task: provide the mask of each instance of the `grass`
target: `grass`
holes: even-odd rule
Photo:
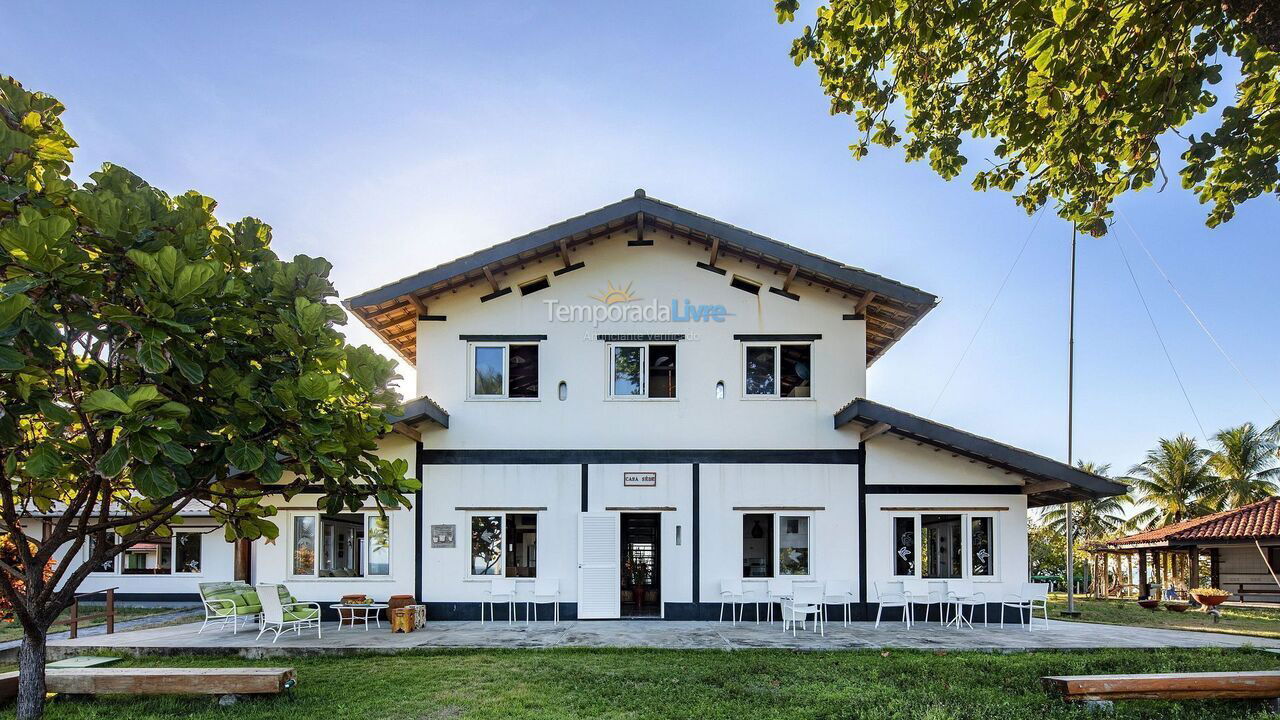
[[[292,697],[257,698],[223,708],[213,698],[190,697],[55,699],[48,706],[48,720],[139,720],[182,717],[197,720],[255,720],[321,717],[331,720],[382,718],[401,720],[568,718],[832,718],[963,720],[1089,718],[1088,712],[1045,695],[1038,678],[1049,674],[1280,669],[1280,656],[1251,649],[1112,650],[1000,654],[911,651],[792,652],[784,650],[714,651],[556,649],[552,650],[446,650],[387,655],[312,657],[251,661],[235,658],[183,657],[130,659],[125,666],[193,667],[258,665],[296,667],[299,683]],[[1263,702],[1184,702],[1135,701],[1118,703],[1113,718],[1139,720],[1266,717]]]
[[[132,620],[154,615],[175,612],[180,608],[160,607],[140,607],[116,606],[116,623],[128,620]],[[0,642],[21,639],[23,635],[22,626],[16,622],[0,624]],[[80,616],[104,612],[106,606],[102,604],[83,603],[80,607]],[[98,619],[79,623],[81,631],[86,628],[105,624],[105,619]],[[50,632],[60,632],[70,629],[67,625],[55,624]],[[69,609],[60,615],[59,622],[70,619],[71,614]],[[190,618],[182,620],[189,623]]]
[[[1171,612],[1162,606],[1154,611],[1140,608],[1134,600],[1100,600],[1077,596],[1076,607],[1082,614],[1078,621],[1095,623],[1185,630],[1204,631],[1272,638],[1280,638],[1280,608],[1251,608],[1220,606],[1220,619],[1215,623],[1212,616],[1194,608],[1182,613]],[[1070,620],[1059,613],[1066,609],[1065,594],[1050,595],[1049,612],[1052,619]]]

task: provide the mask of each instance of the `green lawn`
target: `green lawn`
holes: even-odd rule
[[[1116,650],[998,654],[901,651],[796,652],[781,650],[717,651],[607,650],[464,650],[326,658],[302,658],[247,661],[234,658],[148,658],[126,662],[151,666],[259,665],[296,667],[299,681],[294,698],[261,698],[222,708],[211,698],[150,698],[54,699],[47,710],[49,720],[85,719],[124,720],[187,718],[217,720],[284,718],[439,720],[450,718],[734,718],[838,718],[1015,719],[1088,718],[1090,714],[1044,695],[1038,678],[1049,674],[1280,669],[1280,656],[1253,650]],[[1119,702],[1114,717],[1137,720],[1265,717],[1262,702],[1140,702]]]
[[[132,607],[116,606],[116,622],[135,619],[158,614],[174,612],[178,608],[160,607]],[[21,639],[23,635],[21,625],[16,622],[0,624],[0,641],[5,641]],[[104,611],[104,604],[81,604],[80,611],[81,616],[100,613]],[[79,629],[105,624],[104,619],[83,622],[79,624]],[[68,625],[58,624],[51,627],[51,632],[61,632],[69,629]],[[70,619],[70,610],[66,610],[60,617],[60,621]],[[189,618],[182,622],[190,622]]]
[[[1280,609],[1220,607],[1220,618],[1216,623],[1211,615],[1194,609],[1181,613],[1171,612],[1162,606],[1156,610],[1144,610],[1132,600],[1098,600],[1076,596],[1076,608],[1083,613],[1079,621],[1087,622],[1185,630],[1194,630],[1258,636],[1270,638],[1280,638]],[[1065,594],[1054,594],[1050,596],[1049,613],[1051,618],[1065,620],[1059,613],[1066,608]]]

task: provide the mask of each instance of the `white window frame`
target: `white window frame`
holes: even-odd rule
[[[742,340],[740,344],[740,377],[741,399],[752,400],[813,401],[816,397],[816,378],[814,344],[812,340],[779,341],[767,342]],[[804,345],[809,347],[810,392],[808,397],[791,397],[781,395],[780,377],[782,354],[782,346]],[[750,348],[766,348],[771,346],[775,355],[773,374],[774,392],[770,394],[751,394],[747,392],[747,353]]]
[[[507,522],[507,515],[533,515],[537,518],[535,536],[540,536],[543,522],[542,513],[523,510],[493,509],[495,510],[467,512],[465,528],[466,534],[465,581],[487,581],[491,579],[506,577],[505,572],[507,565],[507,549],[509,533]],[[473,565],[474,553],[472,545],[472,519],[476,517],[491,517],[496,516],[501,517],[500,554],[495,574],[487,575],[473,574]],[[541,543],[537,543],[535,554],[535,567],[541,567]],[[513,578],[519,580],[533,580],[536,578]]]
[[[338,514],[359,514],[364,516],[364,541],[362,545],[360,563],[361,575],[353,577],[323,577],[319,575],[322,564],[322,553],[327,552],[321,526],[321,517],[327,514],[319,512],[293,512],[288,515],[288,540],[286,560],[287,565],[286,572],[288,578],[297,580],[327,582],[362,581],[383,581],[393,579],[395,571],[395,548],[394,531],[395,523],[391,513],[385,514],[388,525],[388,546],[389,558],[387,575],[370,575],[368,571],[369,537],[370,518],[379,518],[377,511],[362,510],[353,512],[349,511]],[[315,546],[314,571],[309,574],[294,573],[295,531],[295,521],[296,517],[312,517],[314,522],[314,542]]]
[[[678,348],[678,341],[666,341],[606,342],[606,396],[606,400],[633,402],[639,401],[662,402],[673,402],[678,400],[682,386],[680,378],[681,353]],[[665,345],[676,346],[676,396],[669,398],[657,398],[649,397],[649,372],[648,359],[651,345]],[[615,348],[641,348],[640,371],[640,393],[636,395],[614,395],[614,352]]]
[[[492,342],[474,341],[467,344],[467,373],[466,384],[468,401],[537,401],[541,399],[542,384],[541,380],[542,354],[539,342],[506,342],[498,341]],[[511,368],[510,361],[510,348],[517,346],[532,346],[538,348],[538,396],[528,398],[509,396]],[[475,391],[475,368],[476,352],[477,348],[498,348],[502,350],[503,381],[503,387],[501,395],[478,395]]]
[[[206,560],[203,545],[203,535],[207,534],[203,530],[187,529],[180,530],[173,529],[169,538],[171,568],[169,573],[145,574],[130,574],[130,577],[153,577],[158,576],[203,577]],[[178,534],[195,535],[200,538],[200,558],[201,570],[197,572],[190,572],[178,571],[176,566],[177,550],[177,538]],[[123,560],[126,549],[112,558],[113,569],[109,571],[103,570],[91,570],[90,575],[107,576],[123,576]],[[90,549],[87,542],[82,552],[82,558],[87,562],[90,554]],[[109,533],[114,539],[114,544],[119,544],[119,536],[114,533]]]
[[[893,555],[897,542],[890,543],[889,547],[890,577],[897,579],[910,578],[944,581],[948,578],[922,578],[922,540],[923,536],[921,519],[923,515],[956,515],[961,518],[962,536],[962,575],[958,578],[949,578],[953,580],[970,580],[976,582],[999,582],[1001,569],[999,561],[999,513],[994,511],[984,512],[967,512],[939,509],[926,512],[897,512],[889,515],[889,530],[892,535],[896,518],[911,518],[914,523],[914,553],[913,560],[914,572],[910,575],[897,575]],[[991,574],[978,576],[973,574],[972,539],[972,518],[991,518]]]
[[[743,580],[754,581],[773,579],[787,579],[805,581],[812,579],[815,575],[814,571],[816,552],[816,515],[813,511],[755,510],[743,510],[738,512],[737,532],[741,533],[746,515],[769,515],[772,519],[772,563],[772,575],[756,577],[742,576],[743,543],[745,539],[739,536],[738,551],[739,573]],[[781,541],[781,521],[784,517],[808,518],[808,540],[809,544],[808,573],[803,575],[782,574],[780,553]]]

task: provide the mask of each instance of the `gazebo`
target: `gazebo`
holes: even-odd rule
[[[1239,508],[1183,521],[1168,526],[1098,543],[1090,548],[1095,558],[1095,577],[1106,580],[1094,583],[1095,595],[1108,596],[1134,590],[1139,598],[1151,598],[1153,584],[1163,592],[1172,586],[1180,595],[1183,590],[1202,586],[1203,560],[1208,559],[1208,585],[1231,592],[1231,600],[1239,602],[1280,602],[1280,581],[1276,573],[1280,566],[1280,497],[1274,497]],[[1185,582],[1185,589],[1176,589],[1178,581]],[[1117,572],[1108,573],[1114,559]],[[1125,581],[1110,582],[1109,577],[1123,578]]]

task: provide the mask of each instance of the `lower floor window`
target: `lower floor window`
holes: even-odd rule
[[[534,512],[473,515],[470,521],[470,545],[471,549],[470,574],[474,576],[500,576],[528,578],[537,577],[537,516]]]
[[[142,539],[122,552],[119,557],[107,560],[92,572],[115,573],[118,569],[121,575],[148,575],[197,574],[201,572],[202,533],[188,532],[174,532],[169,536],[154,535]],[[93,554],[96,540],[90,537],[85,547],[89,556]],[[119,539],[109,535],[109,543],[114,545]]]
[[[296,576],[316,576],[322,578],[339,578],[389,575],[391,551],[390,518],[373,513],[345,513],[343,514],[295,515],[293,519],[292,550],[292,574]]]
[[[957,579],[969,577],[989,577],[994,575],[994,517],[936,513],[892,517],[892,561],[894,575],[930,579]]]
[[[806,515],[791,515],[768,513],[747,513],[742,516],[743,578],[766,578],[778,576],[811,576],[811,517]]]

